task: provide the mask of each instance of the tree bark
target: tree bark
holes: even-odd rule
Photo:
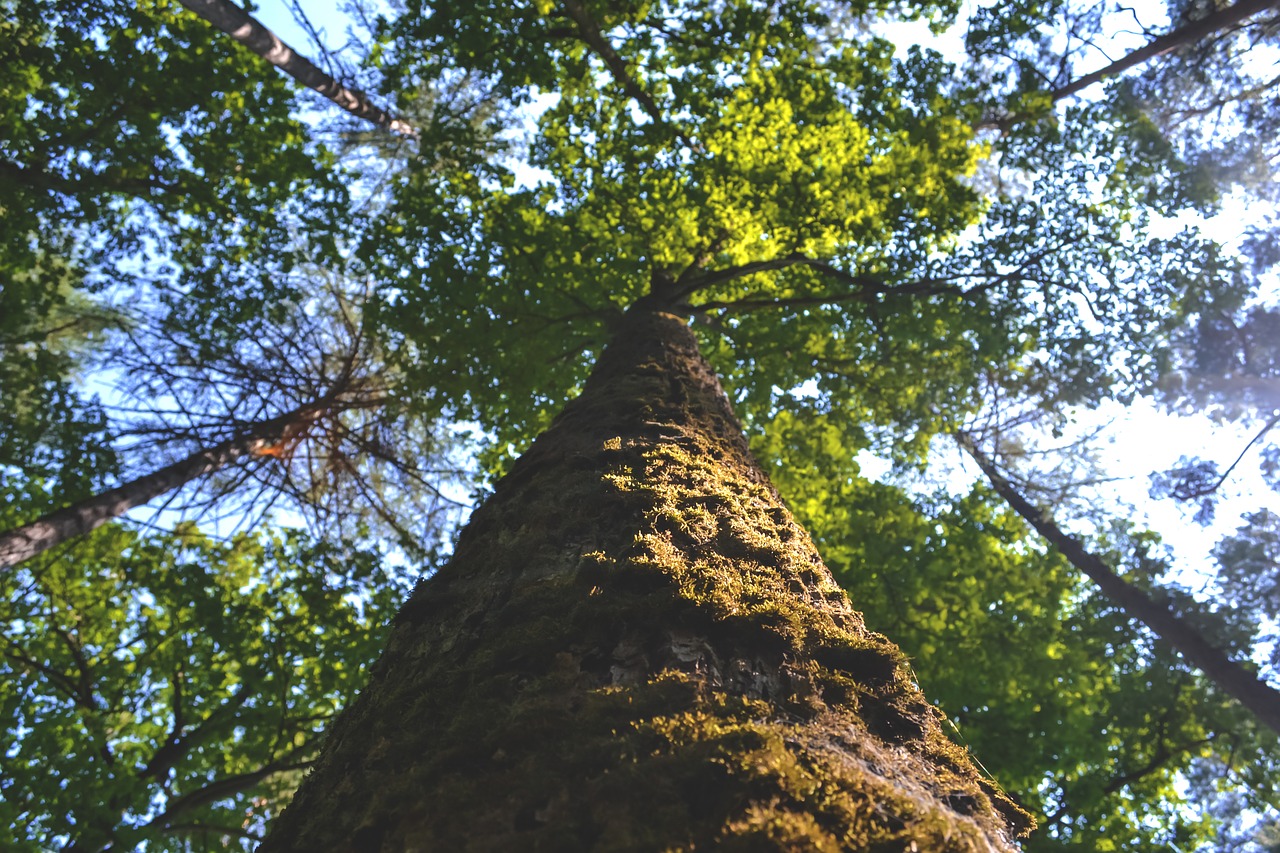
[[[198,451],[175,463],[83,500],[0,535],[0,569],[10,568],[72,538],[85,534],[133,509],[200,477],[223,468],[247,456],[276,455],[275,448],[285,437],[302,429],[319,410],[314,403],[281,416],[257,423],[241,436]]]
[[[724,393],[683,320],[642,303],[630,309],[581,394],[515,465],[462,533],[451,561],[417,588],[396,619],[388,646],[361,697],[337,720],[317,764],[260,849],[265,852],[327,850],[857,850],[1002,851],[1031,826],[1030,818],[977,772],[967,754],[942,735],[940,714],[923,699],[898,648],[866,627],[752,457]]]
[[[1059,528],[1048,513],[1034,506],[1021,495],[968,436],[956,436],[962,448],[975,460],[997,492],[1074,566],[1096,583],[1103,593],[1131,617],[1142,623],[1227,694],[1233,697],[1270,729],[1280,735],[1280,693],[1244,666],[1230,658],[1169,608],[1153,600],[1145,591],[1123,579],[1078,540]]]
[[[303,85],[317,92],[351,114],[377,126],[405,136],[416,138],[418,134],[416,129],[373,104],[364,92],[346,87],[295,51],[259,21],[228,0],[178,0],[182,5],[289,75]]]

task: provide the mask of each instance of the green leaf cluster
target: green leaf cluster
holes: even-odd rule
[[[169,533],[141,534],[113,524],[4,575],[0,675],[4,746],[0,753],[0,788],[6,850],[38,850],[72,842],[80,849],[213,849],[251,841],[284,802],[313,756],[324,724],[354,693],[383,640],[387,614],[405,589],[375,553],[352,551],[287,529],[219,541],[186,524]]]
[[[310,232],[313,252],[333,242],[328,226],[346,202],[329,156],[310,142],[310,133],[297,117],[294,93],[277,72],[169,0],[28,3],[5,0],[0,48],[0,210],[7,236],[0,248],[0,267],[6,278],[39,269],[43,256],[63,257],[90,273],[87,286],[163,285],[143,292],[193,322],[226,327],[254,316],[281,297],[265,260],[288,249],[291,224]],[[28,299],[53,284],[33,279],[21,289]]]

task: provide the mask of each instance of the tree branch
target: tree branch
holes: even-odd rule
[[[65,177],[38,166],[28,165],[24,166],[0,158],[0,176],[34,189],[50,191],[66,197],[75,198],[87,192],[117,192],[138,198],[151,199],[154,191],[172,193],[179,190],[178,184],[169,184],[154,178],[123,178],[108,174],[89,174],[74,178]]]
[[[1243,0],[1235,4],[1156,38],[1145,46],[1136,50],[1100,69],[1052,91],[1050,96],[1055,102],[1066,98],[1110,77],[1114,77],[1135,66],[1166,53],[1196,42],[1218,31],[1237,24],[1258,13],[1280,5],[1280,0]]]
[[[139,777],[161,779],[192,748],[197,745],[209,734],[213,724],[243,706],[253,694],[248,685],[244,683],[233,696],[209,714],[192,729],[184,731],[185,727],[181,721],[181,702],[175,677],[174,722],[169,738],[152,756],[145,767],[139,773]]]
[[[569,18],[575,23],[580,37],[603,61],[616,82],[621,86],[626,94],[637,102],[645,112],[657,125],[670,128],[671,126],[650,94],[631,76],[626,63],[614,50],[586,9],[578,0],[563,0],[563,6]],[[687,144],[691,143],[677,130],[677,136]]]
[[[1250,449],[1280,422],[1280,411],[1264,424],[1263,428],[1249,441],[1229,467],[1211,484],[1192,489],[1176,489],[1174,495],[1181,500],[1193,500],[1197,498],[1206,496],[1216,491],[1229,477],[1234,470],[1248,453]]]
[[[277,773],[304,769],[311,765],[310,761],[295,762],[288,759],[292,756],[288,756],[268,763],[257,770],[216,780],[199,789],[173,799],[166,810],[150,822],[149,826],[164,827],[171,826],[175,817],[204,805],[232,796],[252,787],[267,778]]]
[[[897,285],[888,284],[875,277],[848,273],[827,262],[814,259],[798,253],[766,261],[754,262],[706,274],[695,279],[678,293],[680,300],[700,290],[756,273],[784,269],[796,266],[809,267],[824,276],[856,289],[850,292],[807,295],[783,298],[761,299],[709,300],[690,307],[697,311],[747,311],[765,308],[797,307],[866,300],[877,295],[930,295],[951,294],[966,296],[1008,279],[1011,275],[1000,276],[980,286],[964,289],[940,279],[925,279]]]

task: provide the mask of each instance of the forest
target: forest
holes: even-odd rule
[[[1280,3],[1275,0],[701,0],[351,0],[334,14],[295,0],[0,0],[0,848],[17,851],[778,850],[1262,853],[1280,850],[1280,510],[1280,247]],[[1168,464],[1109,456],[1126,421]]]

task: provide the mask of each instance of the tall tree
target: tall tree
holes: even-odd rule
[[[346,226],[362,273],[377,281],[376,315],[411,404],[422,412],[474,419],[493,440],[488,465],[501,471],[579,388],[608,339],[657,307],[674,315],[650,343],[687,336],[687,319],[757,444],[803,445],[803,431],[821,420],[848,454],[874,443],[902,464],[920,463],[932,435],[953,429],[977,402],[976,377],[991,368],[1027,376],[1024,392],[1061,376],[1053,401],[1091,402],[1153,383],[1168,334],[1218,295],[1212,249],[1194,235],[1153,238],[1147,206],[1177,209],[1131,138],[1117,139],[1099,112],[1078,111],[1067,134],[1039,125],[1008,144],[1003,163],[1019,160],[1029,192],[992,191],[969,177],[987,150],[970,132],[982,106],[941,57],[834,26],[819,3],[727,3],[410,4],[387,24],[375,55],[399,91],[471,80],[508,116],[537,99],[536,135],[509,134],[506,155],[438,143],[411,157],[364,222],[334,215],[321,234]],[[1002,835],[995,796],[944,741],[893,652],[861,628],[741,449],[732,420],[689,412],[664,387],[706,387],[707,368],[690,361],[696,378],[662,387],[657,361],[610,391],[598,383],[517,468],[464,540],[457,559],[404,615],[399,636],[415,641],[438,623],[459,639],[434,662],[397,642],[345,735],[358,765],[403,759],[413,738],[458,738],[429,765],[398,764],[398,780],[436,774],[492,796],[482,819],[440,831],[578,832],[634,799],[586,796],[583,819],[525,787],[520,802],[502,802],[494,778],[531,778],[542,759],[565,791],[650,790],[679,819],[652,821],[662,832],[787,845],[859,843],[855,801],[903,808],[908,797],[875,779],[891,754],[920,785],[913,831],[927,839],[932,815],[957,827],[951,838]],[[1046,707],[1014,690],[981,701],[1030,723],[1059,711],[1074,737],[1057,784],[1048,749],[1019,781],[1068,843],[1086,844],[1104,826],[1136,833],[1142,820],[1070,810],[1115,781],[1119,797],[1170,793],[1170,760],[1204,738],[1206,716],[1184,719],[1187,675],[1147,679],[1159,708],[1132,715],[1156,735],[1112,748],[1116,733],[1074,705],[1113,710],[1108,685],[1124,680],[1128,697],[1162,657],[1098,639],[1123,620],[1086,617],[1090,649],[1117,649],[1093,663],[1050,628],[1074,588],[1059,565],[1053,606],[1027,611],[1035,661],[1068,659],[1088,675],[1060,669],[1064,683],[1092,685],[1069,703],[1052,680],[1037,678]],[[207,282],[228,271],[226,293],[191,281],[163,299],[179,327],[211,343],[191,350],[197,362],[297,296],[261,238],[292,222],[249,205],[242,248],[217,217]],[[523,738],[480,712],[443,732],[402,719],[441,697],[419,692],[390,708],[402,671],[437,676],[466,708],[495,708],[536,736]],[[350,845],[415,833],[384,800],[343,812],[318,788],[304,796],[348,823]],[[798,455],[823,503],[842,496],[847,467],[809,468]],[[618,404],[613,436],[578,428],[619,395],[649,408],[640,414]],[[387,713],[387,741],[361,753],[360,713]],[[621,757],[610,742],[609,715],[646,724]],[[745,788],[759,808],[741,816],[715,795],[725,778]],[[877,4],[856,11],[946,18],[954,9]],[[858,558],[841,565],[845,580],[876,574],[884,559]],[[945,599],[926,594],[909,605],[932,627]],[[580,745],[555,716],[566,704],[590,736]],[[301,195],[309,214],[336,210],[321,197]],[[824,724],[838,717],[858,736],[841,740]],[[478,568],[464,552],[496,554],[502,561]],[[629,713],[620,700],[641,694],[654,702]],[[553,756],[539,737],[576,747]],[[584,766],[620,769],[581,781]]]
[[[1031,194],[982,200],[966,178],[982,153],[967,127],[973,108],[945,62],[922,49],[896,58],[891,44],[872,38],[830,47],[821,11],[801,2],[763,8],[744,1],[711,12],[685,3],[630,8],[413,5],[388,33],[403,74],[476,73],[518,103],[536,87],[558,96],[542,114],[528,153],[538,177],[519,185],[494,161],[408,171],[359,255],[383,284],[381,320],[401,346],[396,355],[438,402],[479,421],[496,437],[491,466],[499,470],[579,387],[612,333],[650,305],[689,319],[753,432],[795,404],[794,390],[809,385],[854,448],[873,435],[910,460],[971,404],[978,369],[993,363],[1072,375],[1076,400],[1093,400],[1152,379],[1158,343],[1219,281],[1198,275],[1211,254],[1194,235],[1153,239],[1134,184],[1101,154],[1053,143]],[[421,588],[421,610],[411,604],[371,692],[352,712],[296,818],[285,816],[274,844],[450,838],[492,823],[496,846],[527,830],[569,847],[592,836],[591,795],[570,777],[617,779],[610,756],[550,758],[539,741],[563,743],[551,725],[525,745],[509,739],[531,717],[512,690],[528,689],[531,708],[578,707],[577,730],[594,731],[585,715],[619,689],[608,670],[623,639],[588,634],[590,590],[575,629],[592,640],[574,646],[549,617],[526,631],[518,613],[536,614],[532,576],[562,578],[562,565],[599,550],[605,566],[599,597],[611,596],[609,579],[663,566],[680,537],[640,510],[615,528],[553,501],[570,490],[542,454],[570,456],[586,482],[633,478],[652,493],[701,500],[721,475],[713,455],[681,462],[711,473],[675,487],[648,465],[621,475],[590,462],[612,436],[663,455],[662,431],[643,442],[644,421],[597,436],[568,411],[495,493],[493,516],[479,514],[450,568]],[[421,805],[446,797],[439,821],[374,798],[339,814],[340,776],[359,766],[386,771],[403,797]],[[411,671],[442,685],[426,695],[474,696],[473,726],[434,726],[418,747],[397,721],[403,715],[451,715],[407,697],[424,695]],[[425,780],[468,793],[503,790],[497,779],[534,778],[538,766],[567,793],[520,802],[489,798],[480,822]],[[753,825],[722,812],[659,830],[711,840]],[[690,549],[712,562],[734,559],[745,574],[768,559],[729,543],[727,554],[691,524]],[[442,612],[473,626],[444,622],[442,637],[465,636],[466,644],[408,662]],[[526,541],[506,526],[521,515],[526,488],[542,495],[526,509],[546,538]],[[639,642],[647,677],[662,682],[662,640]],[[707,666],[712,705],[742,690]],[[714,528],[764,529],[757,523],[712,509]],[[654,414],[680,403],[658,387],[642,403]],[[697,743],[692,734],[657,742],[660,756]],[[1087,137],[1097,152],[1116,142],[1096,127]],[[774,788],[778,810],[800,801],[797,792]],[[612,623],[642,624],[655,618],[612,611]],[[839,845],[839,821],[825,823],[819,806],[818,828]],[[699,633],[708,660],[732,656]],[[440,756],[440,764],[398,760],[402,752]],[[750,611],[754,604],[727,597],[725,612]],[[667,593],[698,598],[698,580]],[[500,725],[479,708],[511,708]],[[372,728],[387,740],[384,751],[362,736]],[[700,804],[681,801],[671,813],[686,816]],[[716,752],[707,762],[743,766]],[[781,714],[757,706],[767,722]],[[778,819],[780,834],[798,824]]]
[[[468,526],[449,565],[419,587],[401,613],[370,688],[334,732],[331,746],[262,849],[496,847],[662,849],[703,846],[805,849],[873,849],[888,844],[940,850],[1006,849],[1030,822],[941,732],[936,712],[921,697],[896,647],[866,629],[752,458],[725,396],[685,322],[669,313],[671,299],[657,292],[628,311],[582,394],[514,467]]]

